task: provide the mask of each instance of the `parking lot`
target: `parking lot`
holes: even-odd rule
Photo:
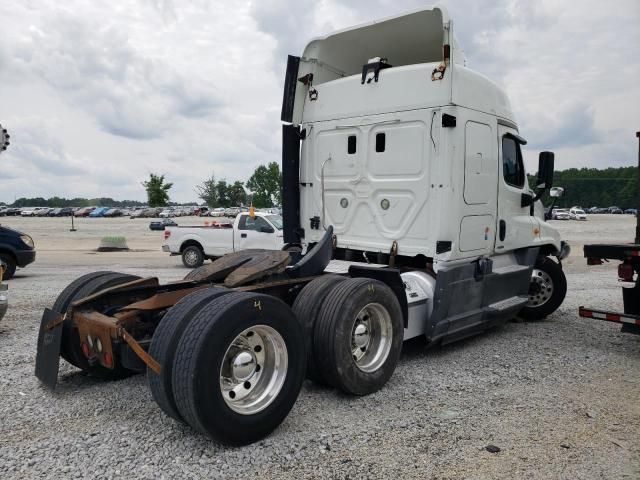
[[[37,262],[22,270],[9,282],[10,308],[0,327],[0,477],[110,478],[120,476],[154,478],[411,478],[640,478],[640,337],[621,333],[615,324],[578,318],[578,305],[622,310],[622,299],[614,263],[588,268],[581,249],[586,242],[632,242],[636,219],[629,215],[589,215],[587,221],[553,221],[573,250],[565,265],[569,289],[563,307],[543,322],[514,322],[476,337],[444,347],[428,348],[419,340],[405,344],[399,366],[387,386],[371,396],[355,398],[306,382],[296,404],[287,419],[272,435],[255,444],[240,448],[225,447],[164,416],[152,399],[142,375],[109,384],[89,377],[62,361],[58,388],[55,394],[42,387],[33,375],[38,326],[43,308],[52,305],[59,292],[76,277],[95,270],[111,270],[159,277],[161,281],[178,280],[186,274],[179,257],[170,257],[161,251],[162,233],[148,230],[149,219],[91,218],[75,219],[76,232],[70,232],[71,218],[0,218],[0,222],[33,236],[37,249]],[[101,236],[126,236],[130,252],[96,253]],[[182,225],[204,224],[205,218],[183,217],[176,220]],[[486,450],[488,444],[500,447],[494,454]]]

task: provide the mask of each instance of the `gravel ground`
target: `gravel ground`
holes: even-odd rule
[[[178,259],[160,253],[161,235],[145,229],[148,221],[121,219],[80,220],[79,232],[69,233],[66,219],[2,219],[3,223],[33,234],[39,252],[36,263],[21,271],[10,283],[10,309],[0,327],[0,478],[114,478],[123,477],[148,478],[398,478],[640,478],[640,337],[621,333],[615,324],[581,319],[576,314],[580,304],[621,310],[621,295],[615,272],[616,264],[587,268],[581,256],[581,244],[592,241],[630,241],[635,223],[629,216],[590,216],[589,222],[555,222],[565,237],[576,246],[566,265],[569,290],[564,306],[544,322],[512,322],[477,337],[442,348],[426,348],[423,341],[406,342],[396,374],[381,392],[358,399],[306,382],[291,414],[271,436],[248,447],[228,449],[165,417],[153,401],[143,375],[112,383],[98,381],[61,362],[59,387],[54,394],[42,387],[33,375],[37,328],[42,311],[71,280],[85,273],[104,268],[124,272],[158,276],[162,281],[181,278],[185,272]],[[134,253],[93,253],[101,235],[125,234]],[[500,452],[487,452],[487,445],[499,446]],[[183,223],[196,223],[201,219],[179,220]]]

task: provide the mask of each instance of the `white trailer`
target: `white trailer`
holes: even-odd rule
[[[41,321],[36,373],[44,383],[55,387],[59,355],[91,374],[112,378],[146,369],[153,398],[166,414],[224,442],[239,444],[259,440],[279,425],[293,406],[305,376],[357,396],[381,389],[395,371],[404,339],[424,335],[430,343],[447,343],[477,333],[519,315],[529,319],[541,319],[560,307],[566,292],[566,280],[560,264],[569,249],[545,220],[540,196],[552,186],[554,154],[542,151],[535,188],[529,187],[520,147],[525,144],[505,93],[491,81],[467,68],[445,9],[439,7],[422,9],[344,30],[309,42],[301,57],[289,56],[283,100],[283,183],[284,251],[253,251],[231,254],[191,272],[182,282],[166,283],[103,271],[80,278],[68,286]],[[331,259],[343,265],[342,275],[326,273]]]

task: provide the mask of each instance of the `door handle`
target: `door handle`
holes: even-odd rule
[[[506,234],[506,223],[504,220],[500,220],[499,225],[499,237],[500,241],[504,241]]]
[[[247,234],[245,233],[241,233],[241,238],[247,238]]]

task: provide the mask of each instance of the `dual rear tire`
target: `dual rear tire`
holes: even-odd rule
[[[162,368],[160,376],[148,370],[149,382],[154,398],[168,415],[223,443],[238,445],[254,442],[266,436],[282,422],[295,403],[305,376],[306,354],[302,330],[290,308],[280,300],[268,295],[229,291],[222,289],[209,289],[191,294],[172,307],[162,320],[152,341],[150,352],[161,361]]]
[[[303,288],[293,304],[293,309],[304,330],[307,343],[307,376],[316,383],[333,386],[347,393],[358,395],[370,394],[382,388],[394,372],[401,352],[403,333],[402,312],[396,296],[386,284],[376,280],[365,278],[349,278],[333,275],[326,275],[312,281]]]

